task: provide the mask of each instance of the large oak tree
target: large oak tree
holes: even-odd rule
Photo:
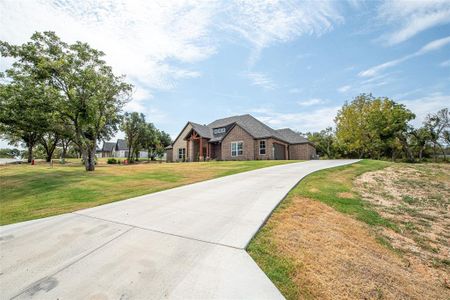
[[[20,45],[14,45],[4,42],[0,42],[0,50],[2,55],[16,59],[13,68],[28,74],[34,79],[38,80],[58,90],[60,96],[55,99],[54,107],[74,133],[74,141],[82,152],[86,170],[92,172],[95,168],[95,154],[98,141],[108,139],[117,131],[120,120],[120,113],[124,104],[130,97],[132,86],[124,81],[124,77],[115,75],[103,59],[104,53],[92,48],[87,43],[77,42],[70,44],[64,43],[54,32],[34,33],[30,42]]]

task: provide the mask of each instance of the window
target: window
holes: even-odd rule
[[[217,128],[213,129],[213,134],[216,134],[214,135],[224,133],[226,132],[226,128],[224,127],[222,128]]]
[[[259,154],[261,155],[265,155],[266,153],[266,141],[259,141]]]
[[[238,156],[243,155],[243,142],[239,141],[241,142],[232,142],[231,145],[231,156]]]
[[[179,148],[178,151],[178,159],[184,160],[186,155],[186,148]]]

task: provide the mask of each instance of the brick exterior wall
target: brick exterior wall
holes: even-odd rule
[[[273,151],[273,144],[276,143],[284,146],[285,148],[285,159],[288,159],[288,144],[279,140],[272,138],[269,138],[265,139],[261,139],[255,140],[255,149],[254,151],[255,159],[260,160],[273,160],[275,156],[274,152]],[[259,142],[261,141],[266,141],[266,154],[260,155],[259,152]]]
[[[284,142],[273,138],[259,139],[256,140],[237,124],[231,130],[221,142],[215,146],[212,145],[210,156],[215,159],[220,160],[270,160],[274,159],[273,144],[276,143],[285,146],[285,159],[300,160],[307,160],[312,159],[316,154],[316,148],[308,143],[302,144],[289,145]],[[181,161],[178,158],[178,148],[187,148],[187,142],[183,139],[193,127],[189,124],[188,124],[173,145],[173,151],[167,151],[167,161]],[[189,150],[186,151],[186,158],[189,162],[194,160],[194,155],[199,152],[198,139],[194,142],[189,142]],[[241,140],[243,143],[243,155],[232,157],[231,154],[231,142],[236,142]],[[259,155],[259,143],[260,139],[266,141],[266,154],[262,155]],[[206,148],[207,142],[206,138],[202,141]],[[206,150],[204,154],[206,157]]]
[[[250,135],[238,125],[235,125],[227,135],[222,141],[221,146],[222,144],[221,151],[221,160],[255,160],[255,141],[251,135]],[[242,140],[243,144],[243,155],[235,156],[231,156],[231,142],[237,142]]]
[[[300,144],[290,145],[289,148],[289,159],[294,160],[309,160],[313,158],[316,154],[316,148],[311,145],[306,143],[304,144]]]

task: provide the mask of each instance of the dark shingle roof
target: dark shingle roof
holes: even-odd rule
[[[126,141],[123,139],[118,139],[117,142],[116,150],[128,150],[128,146]]]
[[[283,128],[285,129],[280,129],[276,131],[285,138],[283,139],[287,141],[291,144],[295,144],[306,143],[310,142],[307,139],[299,134],[288,128]]]
[[[207,125],[209,128],[213,128],[224,127],[232,123],[235,123],[241,127],[245,130],[251,135],[255,138],[262,138],[273,137],[285,141],[287,140],[275,130],[266,125],[252,116],[248,114],[244,115],[235,116],[217,120]]]
[[[201,136],[205,138],[212,138],[212,128],[209,127],[205,125],[201,125],[196,123],[190,122],[190,123],[195,131]]]
[[[103,144],[102,151],[108,152],[112,152],[116,144],[115,142],[104,142]]]

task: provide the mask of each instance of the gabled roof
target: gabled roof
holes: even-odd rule
[[[285,129],[281,129],[277,130],[278,133],[283,136],[285,140],[289,142],[291,144],[296,144],[307,143],[309,142],[308,139],[307,139],[299,134],[300,133],[295,132],[289,128],[283,128]]]
[[[248,114],[242,115],[234,116],[216,120],[207,125],[203,125],[192,122],[188,122],[181,132],[172,144],[173,145],[178,138],[180,138],[181,134],[189,124],[193,127],[191,128],[196,131],[202,137],[209,139],[209,142],[220,142],[231,130],[235,125],[239,126],[248,133],[255,139],[274,138],[287,143],[292,144],[310,143],[306,138],[288,128],[277,130],[273,129],[252,116]],[[225,128],[225,130],[216,132],[213,130],[219,128]]]
[[[118,139],[116,145],[116,150],[120,151],[121,150],[128,150],[128,146],[126,140],[122,139]]]
[[[105,142],[104,141],[103,146],[101,150],[105,152],[112,152],[116,144],[115,142]]]
[[[213,129],[205,125],[201,125],[193,122],[189,122],[194,130],[202,137],[206,138],[210,138],[209,139],[213,137],[212,130]]]
[[[217,120],[207,125],[211,129],[220,127],[224,127],[230,124],[235,123],[241,127],[245,130],[252,136],[257,139],[264,138],[273,137],[283,141],[287,141],[280,133],[266,125],[249,114],[234,116],[222,119]]]

